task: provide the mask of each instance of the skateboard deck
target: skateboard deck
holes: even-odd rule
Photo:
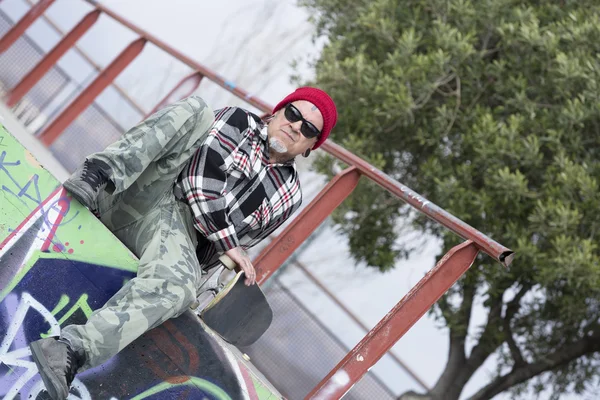
[[[272,310],[264,294],[258,284],[248,286],[244,285],[245,274],[240,271],[235,276],[217,295],[202,312],[201,316],[205,323],[229,343],[238,346],[249,346],[258,340],[270,326],[273,316]]]

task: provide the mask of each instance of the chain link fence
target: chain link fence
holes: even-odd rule
[[[265,289],[265,293],[273,310],[274,320],[267,332],[254,345],[240,349],[250,356],[252,361],[270,381],[274,383],[280,392],[289,399],[303,399],[346,355],[350,349],[339,340],[302,302],[276,275]],[[397,398],[375,374],[368,372],[349,392],[344,398],[349,400],[370,399],[391,400]]]
[[[94,102],[85,110],[76,119],[50,147],[50,151],[67,170],[72,172],[89,154],[101,150],[119,138],[129,128],[117,122],[106,112],[98,102]],[[34,134],[40,133],[49,123],[67,107],[74,98],[82,92],[86,84],[98,75],[97,71],[92,72],[83,83],[77,82],[60,66],[54,65],[12,109],[19,120]],[[20,82],[32,68],[36,66],[46,53],[28,34],[22,36],[10,47],[0,55],[0,93],[5,95]],[[126,99],[120,98],[117,100],[130,116],[129,120],[140,121],[145,116],[127,104]],[[7,14],[0,9],[0,35],[6,33],[14,23]]]

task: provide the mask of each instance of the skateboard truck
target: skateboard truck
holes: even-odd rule
[[[219,264],[206,272],[206,276],[202,278],[203,280],[198,289],[196,300],[190,305],[190,309],[195,310],[199,314],[210,302],[225,285],[223,281],[229,275],[228,272],[234,269],[236,265],[227,255],[224,254],[219,257]]]

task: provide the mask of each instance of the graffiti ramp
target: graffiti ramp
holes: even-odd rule
[[[91,213],[70,198],[59,182],[0,124],[0,399],[45,399],[43,385],[30,355],[28,343],[39,338],[58,334],[61,326],[85,321],[94,309],[101,307],[124,283],[135,275],[137,260]],[[238,350],[224,342],[202,323],[194,313],[189,311],[146,333],[105,364],[77,375],[68,398],[83,399],[278,399],[282,397]]]

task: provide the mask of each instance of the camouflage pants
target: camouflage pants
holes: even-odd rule
[[[102,221],[140,260],[136,277],[128,282],[101,308],[92,313],[85,325],[69,325],[62,330],[61,336],[69,341],[77,352],[85,351],[86,361],[80,372],[103,363],[145,332],[184,312],[196,298],[196,289],[201,276],[201,270],[195,251],[197,240],[190,207],[174,198],[173,187],[177,177],[187,161],[204,140],[215,116],[200,97],[191,97],[158,112],[130,130],[119,140],[101,152],[93,154],[87,159],[101,159],[111,167],[114,190],[111,194],[105,193],[98,202]]]

